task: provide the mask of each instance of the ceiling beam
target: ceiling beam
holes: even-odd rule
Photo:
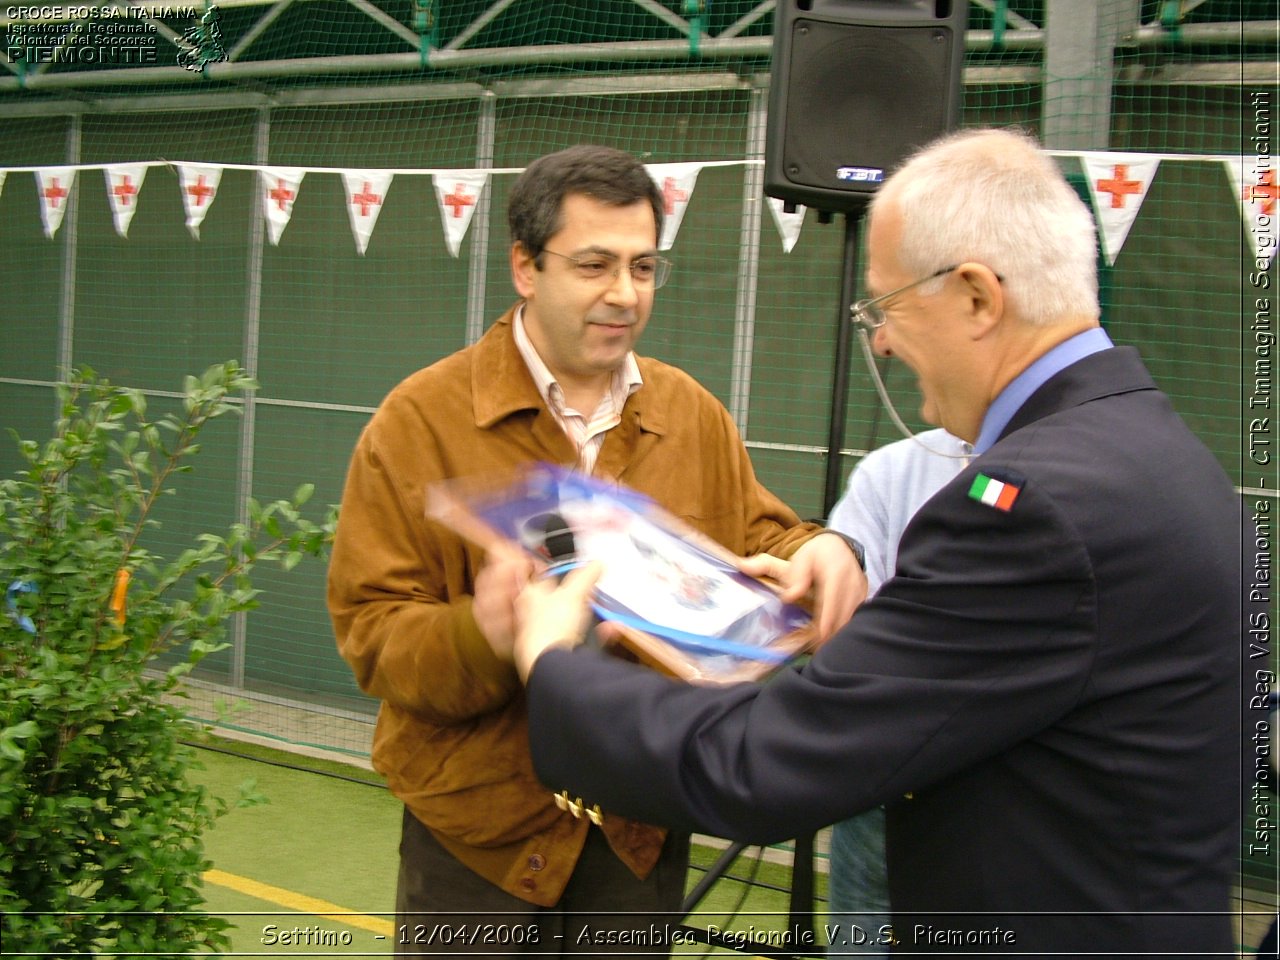
[[[400,74],[405,78],[424,78],[493,67],[613,62],[618,64],[657,61],[691,62],[690,49],[686,39],[635,42],[631,41],[468,49],[437,49],[428,51],[424,68],[421,53],[354,55],[210,63],[199,73],[171,66],[75,71],[30,75],[0,76],[0,93],[75,91],[90,97],[94,91],[141,85],[178,85],[195,89],[220,81],[231,82],[363,74],[370,77]],[[1184,25],[1180,33],[1182,43],[1226,46],[1243,42],[1262,43],[1275,41],[1276,21]],[[772,53],[772,37],[703,38],[697,60],[703,64],[725,59],[767,59]],[[1003,33],[1000,50],[1043,50],[1044,31],[1020,29]],[[1155,27],[1140,27],[1134,36],[1121,38],[1121,44],[1154,47],[1168,43],[1168,33]],[[996,46],[992,31],[970,30],[966,36],[966,49],[972,52],[992,51]],[[1243,69],[1238,82],[1257,82],[1271,62],[1232,62],[1223,69]],[[277,17],[284,7],[278,2],[264,16]]]

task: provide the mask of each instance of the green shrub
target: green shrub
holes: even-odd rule
[[[305,554],[321,554],[333,530],[333,511],[319,524],[299,513],[311,490],[304,485],[290,501],[249,505],[247,523],[233,523],[225,534],[204,533],[168,560],[155,553],[155,507],[198,451],[197,437],[208,422],[241,407],[233,395],[256,386],[234,362],[186,379],[174,411],[150,420],[142,392],[114,387],[84,370],[58,391],[62,414],[46,443],[18,439],[26,467],[0,485],[0,643],[0,935],[5,952],[145,954],[226,948],[226,920],[201,913],[201,874],[208,868],[201,834],[227,807],[187,777],[196,757],[180,739],[191,730],[168,697],[201,658],[223,648],[228,617],[257,605],[250,575],[256,563],[275,562],[291,569]]]

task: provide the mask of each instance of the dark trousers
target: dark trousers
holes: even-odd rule
[[[591,829],[574,873],[558,904],[543,908],[517,898],[475,874],[446,851],[413,815],[404,811],[397,890],[395,944],[397,957],[427,954],[500,955],[528,954],[582,957],[616,955],[666,957],[680,935],[680,907],[684,893],[689,851],[689,836],[669,834],[657,865],[642,882],[614,854],[601,830]]]

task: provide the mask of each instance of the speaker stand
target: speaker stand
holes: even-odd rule
[[[801,960],[816,954],[802,949],[810,939],[818,955],[823,949],[817,942],[814,915],[816,887],[814,862],[815,850],[815,834],[807,834],[793,840],[792,886],[789,895],[788,933],[798,952],[782,947],[774,947],[764,940],[752,937],[743,942],[740,936],[729,936],[683,922],[680,927],[697,941],[706,945],[778,960]],[[723,852],[702,878],[686,896],[681,907],[682,918],[688,917],[749,845],[743,842],[733,842]]]
[[[865,202],[844,215],[845,222],[839,302],[836,313],[834,364],[827,445],[828,451],[823,502],[823,517],[827,518],[842,492],[841,451],[843,447],[848,400],[849,371],[854,332],[849,310],[856,296],[859,238],[866,207]]]

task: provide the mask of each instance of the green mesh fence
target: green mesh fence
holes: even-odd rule
[[[668,185],[684,215],[670,253],[677,271],[662,292],[641,349],[687,369],[724,400],[738,421],[762,479],[806,517],[823,513],[843,231],[808,212],[790,252],[761,190],[774,3],[725,0],[294,2],[227,1],[215,10],[150,3],[77,21],[74,7],[10,7],[0,19],[9,52],[0,80],[0,234],[5,294],[0,305],[0,424],[30,438],[46,434],[54,412],[53,384],[74,365],[165,398],[188,372],[238,357],[262,383],[242,422],[220,424],[160,535],[178,541],[233,520],[245,497],[275,498],[310,480],[320,502],[337,502],[351,446],[374,407],[397,380],[472,341],[511,301],[504,209],[513,174],[537,155],[581,141],[611,143],[653,164],[701,163],[695,183]],[[1086,195],[1136,212],[1103,277],[1112,338],[1140,348],[1157,379],[1250,501],[1276,503],[1269,305],[1276,268],[1258,264],[1254,247],[1275,212],[1276,23],[1271,2],[972,2],[969,6],[963,124],[1023,126],[1039,133]],[[227,723],[270,737],[364,755],[375,705],[361,695],[334,649],[318,564],[281,576],[262,573],[263,606],[237,627],[232,648],[201,665],[194,708],[210,716],[219,697],[246,701]],[[867,451],[896,438],[856,357],[850,367],[840,474]],[[303,171],[277,244],[272,242],[262,169]],[[379,215],[361,254],[350,216],[362,197]],[[465,173],[488,177],[479,193],[442,205],[435,186],[458,198]],[[187,228],[183,188],[201,191],[199,236]],[[913,378],[889,367],[889,386],[910,410]],[[121,237],[111,197],[127,197],[132,218]],[[0,442],[0,472],[19,465],[12,442]],[[470,215],[454,257],[447,227]],[[128,22],[147,27],[141,34],[107,29]],[[1159,161],[1145,173],[1129,153]],[[64,217],[49,237],[44,216]]]

